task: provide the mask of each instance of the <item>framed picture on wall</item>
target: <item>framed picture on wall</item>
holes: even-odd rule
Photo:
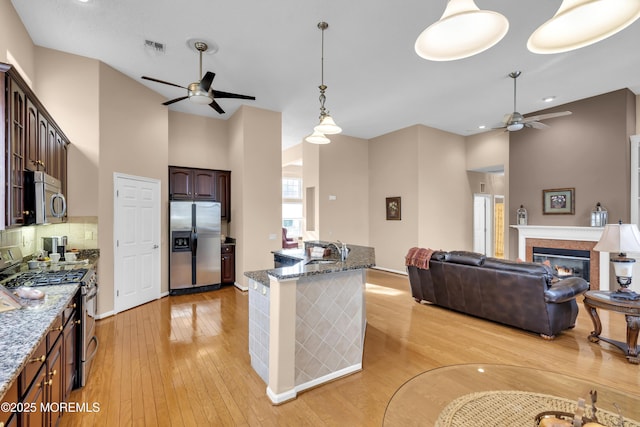
[[[401,197],[387,197],[386,200],[386,220],[401,220]]]
[[[575,190],[574,188],[564,188],[560,189],[553,189],[543,190],[543,214],[574,214],[575,206],[575,200],[574,196]]]

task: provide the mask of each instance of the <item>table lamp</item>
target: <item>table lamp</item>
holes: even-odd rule
[[[633,271],[633,265],[636,260],[632,258],[627,257],[626,252],[640,252],[640,232],[635,224],[623,224],[620,220],[618,224],[607,224],[604,229],[600,239],[593,249],[600,252],[618,253],[617,257],[611,257],[610,261],[613,263],[616,277],[620,288],[611,294],[611,298],[626,300],[636,300],[640,299],[640,295],[629,289],[632,281]]]

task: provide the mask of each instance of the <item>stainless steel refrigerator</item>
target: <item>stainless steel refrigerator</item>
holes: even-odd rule
[[[203,290],[204,287],[219,287],[221,282],[221,217],[220,202],[210,202],[171,201],[169,207],[170,258],[169,262],[170,276],[170,293],[176,293]]]

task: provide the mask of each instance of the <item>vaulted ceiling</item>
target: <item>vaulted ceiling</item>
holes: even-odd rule
[[[98,59],[170,99],[186,95],[184,89],[140,79],[144,75],[185,86],[199,79],[197,54],[187,41],[200,38],[218,47],[216,53],[204,54],[203,69],[216,73],[213,86],[216,90],[256,96],[256,101],[228,99],[217,100],[227,114],[221,116],[208,106],[182,101],[168,106],[172,110],[220,118],[229,118],[241,103],[282,112],[284,148],[301,142],[317,122],[319,113],[321,33],[316,24],[323,20],[330,24],[325,33],[324,62],[324,83],[328,86],[326,106],[346,135],[369,138],[418,123],[466,136],[480,132],[479,125],[495,126],[513,109],[513,84],[508,72],[522,70],[518,83],[518,111],[524,114],[622,88],[640,95],[640,21],[600,43],[566,53],[547,55],[531,54],[525,46],[529,35],[556,12],[561,0],[475,0],[478,7],[499,12],[507,17],[511,25],[505,38],[491,49],[473,57],[449,62],[434,62],[421,59],[414,51],[414,42],[421,31],[441,17],[446,0],[362,1],[239,0],[235,1],[207,0],[88,0],[11,0],[36,45]],[[144,46],[146,39],[166,45],[164,54]],[[551,104],[541,101],[545,96],[557,97]],[[527,132],[545,132],[528,128]]]

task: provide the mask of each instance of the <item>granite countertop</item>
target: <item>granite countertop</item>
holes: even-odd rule
[[[314,260],[306,255],[306,249],[285,249],[272,252],[275,254],[301,260],[297,264],[290,266],[265,270],[245,272],[245,276],[269,287],[269,275],[282,280],[330,273],[369,268],[375,266],[375,255],[374,248],[348,244],[347,245],[350,250],[348,258],[343,263],[335,252],[335,248],[333,248],[332,254],[318,260],[327,261],[333,261],[328,263],[314,263],[308,264]],[[305,242],[305,247],[316,246],[326,246],[329,242],[318,242]]]
[[[45,301],[41,304],[0,313],[0,400],[26,365],[30,355],[45,338],[47,333],[57,317],[63,310],[79,289],[79,284],[72,284],[68,285],[61,285],[45,286],[36,288],[45,292]]]

